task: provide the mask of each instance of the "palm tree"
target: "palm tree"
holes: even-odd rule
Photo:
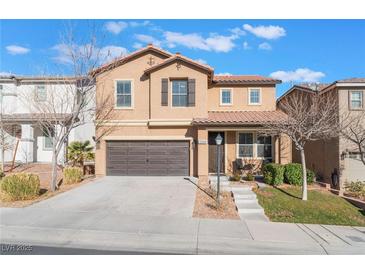
[[[73,162],[72,163],[73,166],[77,165],[81,166],[82,170],[84,170],[84,161],[86,160],[90,160],[94,159],[94,154],[93,150],[94,148],[90,143],[88,140],[83,142],[81,141],[75,141],[70,143],[68,147],[68,159]]]

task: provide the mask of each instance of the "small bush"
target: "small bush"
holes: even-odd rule
[[[19,174],[14,174],[6,176],[1,182],[1,190],[10,197],[11,200],[25,200],[30,199],[35,197],[39,194],[40,186],[40,180],[38,176],[34,174],[26,173],[17,173]]]
[[[289,183],[288,184],[301,186],[302,184],[302,165],[298,163],[290,163],[285,165],[284,178],[285,183]],[[314,182],[315,174],[314,172],[308,169],[307,170],[307,183],[310,184]]]
[[[250,172],[248,173],[247,174],[245,178],[247,181],[254,181],[255,179],[254,175]]]
[[[264,182],[271,185],[279,185],[283,183],[284,177],[284,166],[280,165],[281,164],[270,163],[269,164],[265,164],[263,168]]]
[[[357,197],[365,197],[365,182],[357,181],[349,183],[347,183],[345,187],[346,191],[347,192]]]
[[[0,180],[1,180],[5,177],[5,173],[1,170],[0,171]]]
[[[76,167],[66,167],[63,171],[63,179],[65,184],[73,184],[78,183],[82,181],[83,173],[81,169]]]
[[[241,179],[241,175],[238,173],[236,173],[232,175],[229,177],[230,182],[231,181],[240,181]]]

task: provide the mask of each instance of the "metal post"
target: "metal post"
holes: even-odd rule
[[[221,165],[220,160],[221,157],[220,156],[221,151],[220,150],[220,144],[218,144],[217,147],[217,196],[216,198],[218,206],[220,205],[220,163]]]

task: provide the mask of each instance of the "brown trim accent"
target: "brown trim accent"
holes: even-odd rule
[[[194,79],[188,79],[188,106],[190,107],[194,107],[195,105],[196,84],[196,80]]]

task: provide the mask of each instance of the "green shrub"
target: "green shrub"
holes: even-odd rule
[[[5,177],[5,173],[0,169],[0,180],[1,180]]]
[[[247,174],[245,178],[247,181],[254,181],[255,179],[254,175],[250,172],[248,173]]]
[[[285,183],[287,183],[293,185],[298,185],[298,186],[302,185],[302,165],[298,163],[290,163],[285,165],[284,178]],[[307,183],[310,184],[314,182],[315,174],[314,172],[308,169],[307,170]]]
[[[83,173],[81,169],[76,167],[66,167],[63,171],[63,180],[65,184],[73,184],[78,183],[82,181]]]
[[[284,166],[280,165],[281,164],[270,163],[269,164],[265,164],[263,167],[264,182],[271,185],[279,185],[283,183],[284,177]]]
[[[18,174],[7,175],[1,182],[1,190],[10,197],[11,200],[25,200],[30,199],[35,197],[39,194],[40,186],[40,180],[38,176],[34,174],[26,173],[16,173]]]
[[[241,179],[241,175],[239,173],[235,173],[233,174],[229,177],[229,181],[240,181]]]

